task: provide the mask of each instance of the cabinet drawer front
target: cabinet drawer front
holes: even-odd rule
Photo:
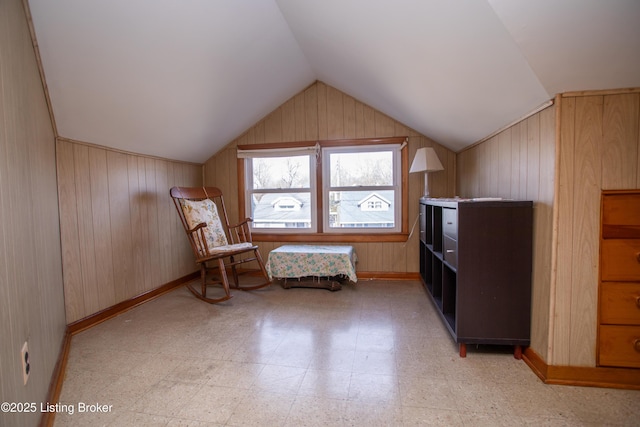
[[[603,238],[640,238],[640,194],[606,194],[603,198],[602,210]]]
[[[640,326],[618,326],[604,325],[600,326],[599,343],[599,364],[602,366],[608,366],[631,367],[640,368]]]
[[[601,309],[600,314],[600,322],[606,324],[629,325],[636,325],[640,326],[640,283],[606,282],[602,284],[600,305]]]
[[[457,242],[449,237],[444,235],[444,249],[443,254],[444,260],[454,268],[457,269]]]
[[[601,262],[602,280],[611,281],[635,281],[640,280],[640,240],[636,239],[611,239],[602,241],[602,258]]]
[[[457,209],[445,208],[443,211],[443,231],[445,235],[450,237],[455,240],[457,240]]]

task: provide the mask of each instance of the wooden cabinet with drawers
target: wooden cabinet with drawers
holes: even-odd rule
[[[530,336],[531,282],[532,262],[532,202],[499,200],[483,201],[464,199],[437,199],[421,198],[420,204],[420,273],[427,291],[455,342],[459,344],[460,356],[465,357],[467,344],[514,345],[517,359],[521,356],[522,346],[529,346]]]
[[[640,368],[640,190],[635,191],[604,191],[602,198],[602,222],[600,260],[599,311],[598,348],[598,366]]]

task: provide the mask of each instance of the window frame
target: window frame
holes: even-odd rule
[[[326,206],[329,202],[331,192],[336,191],[352,192],[355,191],[367,191],[373,194],[379,191],[394,191],[393,221],[395,225],[391,228],[379,227],[359,227],[331,228],[329,225],[330,221],[329,214],[322,217],[324,232],[334,234],[338,233],[353,234],[361,234],[364,229],[374,233],[376,232],[385,234],[401,232],[402,222],[401,217],[402,201],[402,179],[401,152],[393,154],[392,175],[392,184],[383,186],[361,186],[357,187],[331,186],[330,182],[317,191],[322,191],[323,201],[323,206]],[[331,154],[367,152],[388,152],[399,151],[403,149],[401,144],[384,143],[384,144],[352,145],[325,147],[321,147],[321,160],[327,160],[321,163],[323,177],[331,177],[331,165],[329,161]]]
[[[323,196],[324,192],[322,154],[319,155],[316,167],[315,216],[317,227],[316,232],[286,231],[282,230],[266,232],[259,228],[251,228],[253,240],[265,242],[332,242],[336,243],[347,242],[406,242],[409,236],[408,211],[408,157],[407,136],[396,137],[370,138],[289,142],[243,145],[237,145],[238,150],[255,150],[292,149],[319,145],[320,149],[330,147],[341,147],[375,145],[400,144],[400,194],[401,202],[399,231],[384,232],[379,229],[370,229],[364,228],[349,232],[325,231],[324,210],[324,203]],[[246,210],[246,158],[237,158],[238,193],[238,205],[240,218],[248,217]]]

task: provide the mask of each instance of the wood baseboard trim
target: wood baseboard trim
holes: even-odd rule
[[[125,312],[135,307],[158,297],[199,277],[199,271],[195,272],[165,284],[153,290],[149,291],[125,301],[121,302],[94,314],[68,324],[68,328],[72,336],[107,320]]]
[[[547,365],[537,353],[528,347],[523,354],[523,360],[542,381],[547,384],[614,388],[640,390],[640,369],[628,368],[588,367],[560,366]]]
[[[58,358],[51,379],[47,395],[47,403],[57,403],[59,399],[66,370],[66,367],[71,344],[71,334],[68,327],[66,327]],[[43,412],[39,424],[40,427],[49,427],[53,426],[55,418],[55,412]]]
[[[358,271],[357,276],[359,280],[420,280],[420,274],[417,272],[364,272]]]

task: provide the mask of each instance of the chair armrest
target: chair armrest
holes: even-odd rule
[[[236,224],[230,225],[229,224],[229,229],[234,229],[243,226],[248,223],[253,221],[253,219],[251,218],[245,218],[244,220]]]
[[[244,220],[236,224],[227,226],[232,244],[241,243],[245,243],[247,242],[252,243],[251,234],[251,230],[249,224],[252,220],[252,218],[245,218]]]
[[[207,224],[203,222],[198,224],[193,228],[185,231],[189,234],[196,232],[198,230],[207,226]]]
[[[207,227],[207,224],[203,222],[198,224],[191,229],[186,230],[186,234],[188,235],[193,251],[197,258],[208,257],[210,253],[204,232],[204,228]]]

